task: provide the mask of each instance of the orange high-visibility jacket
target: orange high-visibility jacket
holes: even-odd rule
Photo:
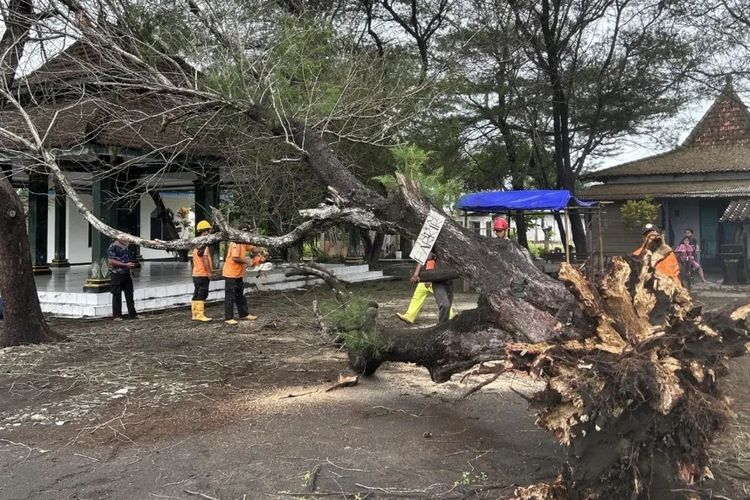
[[[234,262],[233,257],[245,258],[246,254],[252,251],[253,245],[231,242],[228,247],[222,275],[226,278],[244,278],[246,265],[241,263]]]
[[[666,276],[671,277],[677,284],[681,285],[680,272],[680,267],[679,262],[674,252],[670,248],[666,256],[657,261],[655,265],[655,271],[660,274]],[[633,252],[633,255],[640,256],[645,251],[644,246],[642,246]]]
[[[212,277],[212,271],[210,257],[210,250],[206,247],[193,249],[192,256],[193,269],[192,276],[195,277]],[[204,259],[204,255],[208,254],[208,259]]]

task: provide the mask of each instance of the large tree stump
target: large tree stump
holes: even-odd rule
[[[726,372],[726,359],[745,354],[750,346],[747,328],[750,305],[735,304],[705,314],[694,304],[687,290],[667,277],[616,257],[606,275],[596,285],[589,282],[573,267],[563,263],[559,277],[576,299],[575,310],[565,315],[569,323],[555,325],[555,334],[540,342],[529,342],[526,336],[497,326],[495,305],[482,294],[477,309],[460,314],[454,321],[430,328],[405,330],[378,328],[385,345],[374,358],[350,353],[353,369],[368,374],[386,361],[412,362],[427,368],[435,382],[444,382],[454,374],[485,360],[502,360],[501,369],[522,370],[546,382],[546,388],[533,396],[530,406],[537,417],[537,425],[547,429],[568,451],[566,463],[557,480],[517,489],[517,498],[624,498],[649,494],[654,498],[674,497],[672,490],[696,485],[711,473],[708,467],[708,446],[727,423],[731,413],[728,400],[718,391],[717,378]]]

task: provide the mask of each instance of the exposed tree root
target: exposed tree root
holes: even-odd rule
[[[517,498],[529,499],[588,498],[627,498],[649,494],[653,498],[670,498],[673,490],[691,486],[712,475],[708,467],[708,447],[731,417],[730,401],[719,392],[717,378],[726,373],[726,359],[746,354],[750,345],[747,329],[750,305],[736,304],[703,315],[684,288],[646,268],[633,271],[625,260],[616,258],[605,277],[595,285],[589,282],[572,266],[563,265],[559,276],[576,299],[578,310],[567,316],[576,324],[558,325],[557,334],[546,341],[532,343],[494,325],[491,303],[481,298],[478,309],[464,313],[447,324],[419,330],[379,330],[386,344],[375,357],[350,352],[351,367],[366,375],[374,372],[383,361],[412,362],[427,367],[436,383],[450,379],[451,375],[486,360],[502,360],[501,370],[521,370],[546,381],[546,387],[530,399],[530,407],[537,417],[537,424],[550,431],[568,451],[567,461],[557,480],[516,490]]]

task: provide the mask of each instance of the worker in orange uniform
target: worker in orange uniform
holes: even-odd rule
[[[234,325],[238,323],[233,317],[235,303],[236,303],[239,319],[244,320],[256,320],[257,316],[249,314],[247,302],[244,293],[244,278],[246,269],[252,265],[252,261],[247,256],[255,250],[252,245],[234,242],[230,242],[228,248],[222,274],[225,281],[225,324]]]
[[[419,313],[427,296],[433,292],[432,284],[428,282],[426,283],[419,280],[419,275],[423,265],[417,263],[416,267],[410,279],[411,282],[417,284],[410,303],[405,313],[396,313],[396,317],[409,324],[414,324]],[[434,253],[430,253],[429,257],[424,266],[424,270],[434,270],[436,267],[436,258]],[[456,315],[451,304],[450,306],[449,318],[451,319]]]
[[[207,247],[202,247],[193,249],[192,256],[194,292],[191,303],[192,307],[192,321],[209,322],[212,318],[205,316],[205,300],[208,298],[210,279],[213,273],[211,254]],[[211,224],[205,220],[201,220],[196,226],[196,235],[200,237],[208,234],[211,229]]]
[[[642,245],[632,253],[637,257],[648,257],[649,260],[643,262],[644,266],[654,267],[656,273],[672,278],[681,287],[680,270],[679,262],[673,250],[665,243],[662,235],[656,226],[652,224],[646,224],[642,230],[643,241]],[[646,254],[647,249],[650,253]]]

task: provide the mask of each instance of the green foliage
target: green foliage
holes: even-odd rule
[[[327,317],[332,319],[338,330],[344,331],[355,330],[361,328],[363,318],[368,305],[373,300],[366,296],[355,296],[348,301],[342,304],[332,299],[328,301],[322,301],[320,308],[322,313]]]
[[[628,200],[621,208],[621,217],[624,224],[627,228],[634,229],[638,229],[646,224],[656,222],[657,217],[660,205],[654,203],[650,196],[642,200]]]
[[[123,11],[120,23],[127,25],[132,32],[132,39],[140,42],[134,44],[133,49],[143,61],[153,64],[163,64],[163,54],[186,56],[185,50],[197,41],[194,33],[186,19],[186,13],[185,9],[170,3],[160,3],[145,5],[130,3],[127,8]]]
[[[313,242],[307,241],[303,243],[303,250],[302,254],[303,258],[312,259],[314,256],[314,246]]]
[[[528,249],[534,258],[538,259],[542,258],[544,251],[544,245],[532,243],[529,243],[529,245]]]
[[[346,261],[346,257],[343,255],[333,255],[326,252],[320,251],[316,251],[315,261],[319,263],[343,263]]]
[[[386,339],[376,330],[365,331],[363,330],[354,330],[356,331],[344,332],[340,336],[346,348],[358,354],[367,359],[375,359],[379,357],[381,352],[385,347],[387,343]]]
[[[545,253],[544,246],[543,244],[529,243],[529,251],[535,259],[539,259],[543,258]],[[554,246],[550,245],[548,252],[552,252],[556,249],[560,250],[560,252],[565,253],[561,246]]]
[[[439,207],[451,206],[460,195],[464,185],[459,178],[447,178],[442,167],[429,171],[426,166],[431,154],[415,145],[405,145],[392,148],[391,150],[396,166],[396,172],[419,183],[422,193],[426,197]],[[391,175],[384,175],[374,177],[390,191],[396,190],[397,184],[395,176]]]
[[[377,358],[382,350],[387,345],[387,340],[374,328],[365,328],[363,319],[368,308],[373,301],[365,296],[355,296],[343,305],[333,301],[328,301],[321,303],[321,310],[326,316],[331,318],[340,333],[339,337],[346,348],[367,358]]]

